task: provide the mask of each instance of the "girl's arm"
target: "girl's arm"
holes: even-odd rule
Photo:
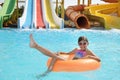
[[[101,61],[100,58],[95,55],[92,51],[88,50],[87,51],[87,55],[84,57],[89,58],[91,58],[97,60],[99,63]]]
[[[88,54],[87,58],[91,58],[97,60],[99,63],[101,61],[98,57],[89,55]]]

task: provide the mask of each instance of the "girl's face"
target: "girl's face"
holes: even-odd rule
[[[88,42],[83,40],[78,43],[81,49],[82,50],[86,50],[87,46],[88,46]]]

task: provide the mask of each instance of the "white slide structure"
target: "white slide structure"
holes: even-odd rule
[[[26,0],[25,3],[24,10],[22,15],[23,16],[19,18],[18,21],[18,27],[21,28],[22,28],[23,25],[25,21],[27,16],[26,17],[27,13],[28,1],[29,0]]]
[[[60,27],[61,30],[64,26],[64,20],[62,18],[58,17],[55,11],[55,7],[53,7],[53,1],[51,0],[49,0],[50,2],[52,13],[53,18],[56,24],[58,24]]]

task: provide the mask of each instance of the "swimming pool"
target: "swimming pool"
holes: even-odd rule
[[[120,53],[120,30],[113,29],[111,30],[79,30],[71,29],[53,30],[49,30],[51,29],[45,30],[29,30],[11,29],[4,29],[0,30],[0,80],[36,80],[36,75],[37,75],[43,72],[47,69],[46,64],[48,57],[45,56],[40,53],[36,50],[29,47],[29,34],[32,33],[36,41],[41,45],[49,49],[54,52],[59,51],[63,51],[67,52],[72,50],[73,48],[78,47],[77,42],[78,37],[83,35],[87,37],[89,41],[89,49],[91,49],[96,55],[100,57],[101,61],[102,61],[101,66],[98,70],[91,71],[85,72],[71,72],[73,73],[67,72],[52,72],[45,77],[41,78],[41,80],[119,80],[120,78],[120,57],[119,59]]]

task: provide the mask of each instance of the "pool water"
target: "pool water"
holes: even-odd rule
[[[37,42],[39,44],[54,52],[61,51],[68,52],[77,47],[78,47],[77,40],[79,36],[85,36],[87,37],[89,41],[89,45],[88,48],[94,52],[101,60],[101,66],[98,70],[82,72],[52,72],[47,75],[47,76],[40,78],[40,80],[119,80],[120,78],[120,34],[120,30],[115,29],[109,30],[79,30],[71,29],[51,30],[52,29],[44,30],[29,30],[11,29],[4,29],[0,30],[0,80],[37,80],[36,76],[39,74],[40,74],[47,70],[46,63],[49,57],[43,55],[38,51],[29,47],[29,37],[30,33],[32,33],[34,37],[34,38]]]

